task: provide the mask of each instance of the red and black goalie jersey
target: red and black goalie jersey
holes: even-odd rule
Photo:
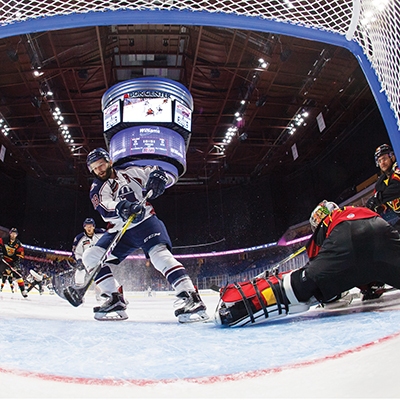
[[[359,207],[347,206],[340,209],[335,209],[331,214],[324,218],[316,229],[306,246],[309,259],[311,260],[317,256],[324,241],[330,234],[335,227],[342,222],[352,220],[368,219],[379,216],[376,212],[364,207]]]

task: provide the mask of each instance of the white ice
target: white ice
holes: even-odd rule
[[[362,306],[354,307],[351,313],[322,313],[316,310],[297,316],[246,328],[220,328],[211,323],[179,324],[173,314],[174,295],[169,292],[156,292],[150,298],[146,292],[127,293],[129,320],[114,322],[99,322],[94,320],[92,308],[98,304],[92,292],[88,294],[83,305],[75,309],[59,296],[32,291],[27,299],[6,289],[0,296],[0,398],[269,398],[400,398],[397,381],[400,371],[400,324],[399,291],[385,294],[387,308],[361,313]],[[212,316],[218,301],[216,292],[203,291],[202,296]]]

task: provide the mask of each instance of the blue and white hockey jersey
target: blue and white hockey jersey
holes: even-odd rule
[[[159,168],[154,166],[139,166],[135,165],[131,162],[113,168],[116,174],[116,179],[109,178],[106,182],[96,178],[93,182],[90,191],[90,198],[94,208],[99,212],[105,222],[109,223],[108,232],[112,233],[121,230],[124,222],[118,215],[116,209],[117,204],[124,199],[132,202],[137,201],[141,201],[144,197],[143,193],[150,173]],[[145,208],[145,217],[139,223],[152,216],[155,212],[151,204],[147,202],[144,206]],[[128,229],[134,228],[138,223],[132,223]]]
[[[95,245],[99,239],[104,235],[105,229],[100,228],[96,228],[92,237],[89,237],[85,232],[79,233],[74,239],[72,249],[73,256],[77,261],[82,259],[83,253],[89,248]]]

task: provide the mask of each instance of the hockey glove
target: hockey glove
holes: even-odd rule
[[[379,193],[376,193],[376,194],[368,199],[366,203],[366,207],[373,211],[377,211],[375,210],[381,205],[381,201],[379,200],[377,194]]]
[[[149,178],[146,185],[146,193],[152,190],[153,194],[148,198],[150,199],[154,199],[158,197],[164,193],[166,184],[168,181],[168,179],[165,173],[161,168],[150,173]]]
[[[121,201],[117,204],[116,209],[118,216],[124,221],[126,221],[132,214],[136,214],[132,222],[133,223],[137,223],[141,222],[144,218],[145,214],[145,211],[144,206],[139,203],[139,201],[131,202],[127,200],[122,200],[124,201]]]

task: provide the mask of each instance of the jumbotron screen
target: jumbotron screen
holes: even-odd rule
[[[110,129],[121,122],[120,101],[117,101],[106,108],[103,113],[103,121],[104,131],[106,131]]]
[[[128,97],[123,99],[123,122],[140,123],[168,123],[172,122],[172,101],[168,98],[135,98]]]
[[[191,131],[191,123],[192,111],[187,107],[177,101],[175,101],[175,105],[174,122],[188,131]]]

